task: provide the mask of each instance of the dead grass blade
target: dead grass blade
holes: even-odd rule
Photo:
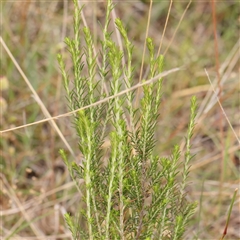
[[[45,116],[49,119],[51,125],[57,133],[67,148],[74,158],[75,158],[75,155],[72,149],[63,135],[61,131],[58,127],[56,123],[51,119],[51,116],[49,112],[42,101],[37,93],[26,76],[16,60],[9,49],[4,41],[0,35],[0,41],[2,45],[11,59],[17,69],[29,88],[33,94],[33,96],[36,101],[40,107]]]
[[[218,102],[221,109],[232,131],[240,146],[240,140],[237,135],[237,134],[232,125],[225,111],[224,112],[224,108],[223,108],[220,100],[217,93],[216,92],[213,86],[208,73],[206,69],[205,70],[206,74],[210,83],[212,87],[212,89],[216,97],[217,101]]]
[[[177,68],[176,68],[166,71],[165,71],[162,73],[153,78],[141,83],[137,84],[134,86],[130,88],[124,90],[115,95],[110,96],[103,99],[92,104],[86,106],[67,113],[58,115],[59,116],[51,117],[47,118],[42,120],[27,124],[18,126],[18,127],[11,128],[4,130],[0,131],[1,134],[7,132],[12,131],[26,127],[32,126],[35,125],[49,121],[51,121],[65,117],[70,116],[75,113],[82,110],[101,104],[110,100],[116,97],[126,94],[126,93],[134,90],[139,88],[143,86],[151,83],[157,81],[157,80],[170,74],[178,71],[181,70],[181,67]]]
[[[43,232],[38,228],[35,225],[32,221],[31,217],[28,214],[23,207],[21,202],[19,200],[15,192],[12,188],[3,174],[0,174],[1,179],[3,183],[2,186],[3,184],[4,189],[8,190],[6,192],[11,200],[17,205],[26,221],[28,222],[33,232],[36,236],[36,239],[41,239],[38,237],[43,237],[45,236]]]

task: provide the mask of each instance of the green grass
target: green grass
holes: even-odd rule
[[[27,213],[32,219],[56,208],[56,218],[45,217],[43,221],[34,222],[35,226],[45,234],[56,235],[69,234],[58,238],[63,239],[69,239],[70,234],[64,221],[63,213],[65,210],[71,213],[75,212],[80,197],[73,186],[68,186],[70,179],[57,150],[66,147],[49,123],[43,123],[34,126],[1,134],[1,157],[2,173],[6,178],[9,186],[3,185],[1,196],[1,202],[4,213],[2,217],[1,236],[5,237],[11,234],[17,221],[28,222],[15,203],[14,192],[20,201],[22,207],[28,204]],[[213,33],[210,4],[193,2],[188,10],[168,51],[165,56],[165,69],[169,69],[186,64],[186,69],[164,79],[161,113],[156,133],[157,143],[155,153],[168,156],[174,145],[184,140],[189,117],[190,101],[190,96],[196,94],[200,110],[207,93],[205,85],[211,93],[211,88],[204,71],[205,66],[213,81],[215,74],[215,63],[213,39]],[[72,17],[73,7],[70,1],[64,8],[69,10],[64,20],[66,31],[62,27],[64,11],[63,4],[59,2],[50,2],[30,3],[28,7],[24,7],[19,3],[6,1],[2,4],[3,22],[3,31],[1,36],[22,68],[52,116],[67,112],[65,95],[56,58],[57,53],[63,48],[63,36],[73,36],[72,27]],[[210,109],[208,113],[197,116],[197,126],[194,133],[192,144],[192,151],[198,155],[193,159],[188,190],[188,199],[202,201],[199,223],[192,221],[192,225],[186,235],[197,234],[198,239],[220,238],[224,228],[228,210],[234,190],[238,186],[239,172],[239,147],[233,133],[224,119],[224,134],[225,148],[221,147],[221,134],[217,124],[220,111],[218,104],[214,104]],[[238,128],[239,108],[238,96],[239,90],[237,64],[239,60],[238,49],[234,47],[238,40],[238,28],[237,1],[217,3],[220,60],[220,65],[227,64],[223,72],[227,74],[227,79],[223,86],[224,92],[222,105],[236,132]],[[7,112],[1,115],[1,130],[46,118],[39,106],[31,96],[31,92],[3,48],[1,56],[1,75],[8,78],[10,85],[8,91],[4,91],[0,94],[7,100],[8,106]],[[134,61],[137,70],[141,64],[141,57],[145,32],[140,28],[140,24],[147,23],[148,4],[134,3],[118,3],[116,7],[117,14],[128,28],[129,37],[136,46]],[[157,45],[160,41],[169,5],[165,2],[154,3],[149,34]],[[165,35],[163,39],[162,52],[166,50],[169,43],[187,3],[175,2],[173,6]],[[57,123],[74,152],[79,159],[77,147],[77,137],[73,130],[72,121],[70,117],[59,119]],[[237,230],[238,209],[235,203],[230,221],[228,234],[224,239],[234,239],[239,238]],[[88,23],[91,28],[95,26],[98,33],[101,29],[97,23],[93,24],[93,5],[87,3],[84,12]],[[221,191],[221,202],[218,203],[220,187],[221,157],[221,151],[224,151],[225,170]],[[104,23],[104,3],[99,3],[95,12],[97,20]],[[29,224],[14,237],[36,236]],[[43,201],[36,204],[36,199],[44,197],[44,193],[53,190]],[[33,179],[25,171],[26,166],[34,170]],[[227,62],[232,50],[236,54]],[[71,63],[68,59],[66,64],[69,68]],[[16,211],[11,214],[6,209]],[[210,107],[211,100],[206,104]],[[61,190],[56,189],[63,186]]]

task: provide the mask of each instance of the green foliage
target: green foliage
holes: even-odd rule
[[[185,189],[189,172],[189,163],[192,157],[190,151],[190,140],[193,131],[196,112],[196,98],[192,99],[191,115],[186,144],[185,160],[183,164],[182,182],[179,183],[179,174],[181,167],[179,146],[175,146],[171,156],[162,158],[153,154],[156,141],[154,137],[159,111],[161,96],[162,78],[154,82],[143,86],[143,95],[140,101],[140,106],[134,106],[133,102],[136,97],[135,91],[126,93],[123,97],[117,96],[109,100],[108,104],[95,105],[80,111],[74,117],[75,128],[79,138],[79,148],[83,156],[83,161],[79,164],[69,161],[64,151],[59,151],[79,191],[83,192],[84,200],[86,207],[82,213],[85,223],[80,223],[75,224],[67,213],[65,218],[74,239],[76,239],[77,230],[81,224],[81,232],[83,239],[181,239],[191,216],[194,212],[195,203],[188,203],[184,196]],[[69,104],[71,111],[99,101],[108,95],[116,95],[123,89],[133,87],[135,73],[132,63],[133,45],[129,39],[120,19],[116,19],[115,24],[121,35],[125,46],[124,53],[112,39],[108,29],[112,7],[112,2],[108,0],[107,8],[106,21],[103,31],[103,37],[102,46],[98,56],[94,55],[92,35],[89,29],[84,26],[83,30],[85,45],[84,49],[80,37],[81,10],[75,0],[74,25],[75,34],[74,39],[66,38],[68,50],[72,58],[74,79],[70,80],[61,55],[57,55]],[[152,39],[148,38],[147,45],[149,52],[149,79],[159,75],[163,70],[164,56],[156,56]],[[111,147],[106,152],[102,146],[105,140],[110,139]],[[84,178],[84,187],[79,185],[78,178]],[[97,56],[101,57],[101,65],[97,64]],[[123,57],[125,53],[126,58],[123,64]],[[87,59],[85,64],[83,60],[83,56]],[[70,82],[73,82],[73,87],[70,87]]]

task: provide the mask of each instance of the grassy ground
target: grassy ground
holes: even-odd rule
[[[158,128],[156,135],[158,141],[156,151],[161,155],[169,154],[174,144],[179,142],[183,144],[189,117],[190,96],[197,95],[199,110],[197,118],[197,124],[192,144],[192,150],[196,155],[192,162],[188,197],[199,202],[196,214],[186,235],[186,239],[219,239],[223,232],[231,199],[234,191],[239,185],[240,147],[234,132],[239,135],[240,104],[239,99],[240,88],[239,79],[239,1],[225,1],[216,4],[217,26],[219,57],[215,57],[214,35],[211,4],[207,2],[192,2],[182,21],[180,21],[188,2],[176,1],[172,6],[167,27],[162,43],[161,52],[165,54],[167,69],[184,65],[184,70],[167,77],[164,82],[163,97]],[[77,149],[77,138],[72,128],[72,118],[66,117],[56,121],[57,127],[50,122],[41,123],[4,133],[1,133],[1,221],[0,232],[1,239],[70,239],[70,234],[62,217],[66,211],[74,213],[80,199],[58,153],[60,148],[68,149],[64,141],[68,143],[76,156],[81,155]],[[64,36],[72,36],[72,16],[73,6],[71,1],[31,1],[3,1],[1,11],[2,15],[1,48],[1,116],[0,129],[4,130],[29,123],[35,122],[49,116],[56,116],[68,111],[60,74],[56,58],[57,53],[65,51]],[[130,37],[136,46],[134,50],[136,70],[140,68],[148,14],[149,4],[138,1],[123,1],[115,7],[116,14],[121,18],[128,28]],[[149,34],[158,46],[161,39],[169,7],[169,1],[160,1],[153,4]],[[104,3],[85,2],[84,15],[95,36],[100,32],[100,24],[104,19]],[[238,195],[231,217],[226,239],[240,239],[239,222],[240,203]],[[215,90],[219,89],[215,65],[219,59],[222,91],[221,104],[233,129],[233,131],[222,112],[204,69],[206,68]],[[16,61],[15,64],[4,48],[4,42]],[[3,84],[7,77],[9,86],[4,90]],[[17,68],[18,63],[25,76],[25,80]],[[30,84],[37,93],[31,92]],[[72,66],[69,59],[68,66]]]

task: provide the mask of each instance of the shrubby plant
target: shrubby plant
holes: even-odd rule
[[[70,78],[64,64],[63,57],[58,54],[58,59],[63,78],[70,110],[76,110],[95,103],[109,96],[117,95],[109,101],[80,110],[74,115],[74,126],[79,137],[79,149],[84,157],[81,164],[69,160],[64,150],[60,150],[63,159],[78,189],[83,195],[85,206],[74,218],[68,214],[64,216],[74,239],[181,239],[186,228],[188,222],[194,211],[196,204],[187,201],[184,195],[189,172],[189,163],[192,157],[190,153],[190,140],[193,132],[196,109],[196,100],[193,96],[191,103],[191,113],[186,142],[185,160],[181,164],[180,159],[181,154],[178,144],[174,148],[170,157],[160,157],[152,153],[156,142],[154,135],[158,118],[162,87],[162,77],[142,87],[143,94],[138,105],[132,104],[136,99],[136,90],[130,91],[123,95],[117,96],[121,90],[131,88],[134,84],[134,77],[136,73],[132,63],[134,46],[128,38],[127,33],[120,19],[116,19],[115,24],[121,35],[124,45],[124,52],[120,49],[112,39],[111,34],[108,29],[110,21],[110,13],[113,8],[111,0],[107,1],[105,25],[102,30],[103,35],[101,43],[101,48],[96,57],[94,50],[92,34],[87,27],[81,27],[81,11],[76,0],[74,0],[74,38],[65,40],[72,59],[73,69],[73,79]],[[147,44],[149,55],[149,71],[148,80],[156,77],[163,71],[164,59],[162,55],[156,57],[152,38],[147,38]],[[109,139],[110,147],[106,150],[102,145]],[[84,184],[80,185],[78,179],[84,179]],[[123,56],[125,56],[126,62],[122,64]],[[81,38],[83,32],[84,40]],[[77,217],[77,221],[73,220]]]

